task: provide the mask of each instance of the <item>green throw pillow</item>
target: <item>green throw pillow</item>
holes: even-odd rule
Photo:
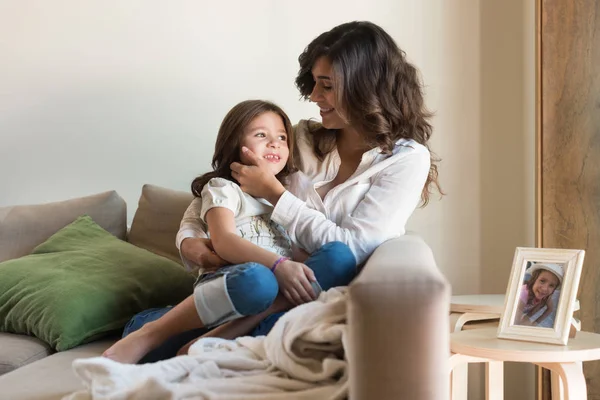
[[[122,328],[134,314],[145,309],[177,303],[192,293],[193,278],[179,264],[118,239],[100,227],[88,216],[83,216],[59,231],[42,244],[35,248],[31,255],[0,263],[0,331],[32,335],[45,341],[58,351],[63,351]]]

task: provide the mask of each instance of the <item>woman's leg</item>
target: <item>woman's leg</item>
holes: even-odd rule
[[[276,279],[269,269],[256,263],[248,263],[224,268],[222,274],[215,273],[205,280],[200,280],[195,289],[193,294],[155,320],[147,322],[139,329],[125,337],[105,351],[104,356],[124,363],[136,363],[145,355],[175,335],[195,329],[217,325],[240,316],[257,314],[266,310],[273,302],[279,290]]]
[[[348,246],[341,242],[330,242],[323,246],[309,257],[304,263],[312,269],[321,287],[325,291],[333,287],[349,285],[357,274],[356,259]]]

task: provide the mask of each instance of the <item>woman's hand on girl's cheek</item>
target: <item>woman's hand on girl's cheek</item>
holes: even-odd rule
[[[231,164],[232,175],[238,182],[243,191],[255,197],[264,198],[275,204],[278,199],[285,190],[283,186],[277,179],[270,170],[266,161],[258,157],[250,150],[247,148],[244,154],[252,165],[244,165],[236,162]]]

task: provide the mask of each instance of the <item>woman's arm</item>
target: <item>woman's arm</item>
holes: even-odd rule
[[[362,263],[380,244],[389,239],[405,233],[405,224],[418,204],[429,170],[429,153],[414,153],[407,156],[399,162],[390,165],[385,169],[371,178],[371,186],[354,210],[350,210],[337,225],[319,211],[311,209],[302,201],[289,192],[285,192],[279,199],[271,218],[293,234],[298,244],[311,254],[327,242],[340,241],[348,245],[356,256],[358,264]]]
[[[264,178],[261,165],[264,160],[257,160],[258,167],[231,164],[236,179],[240,180],[242,190],[255,196],[265,198],[275,205],[271,219],[285,228],[300,246],[310,253],[314,252],[324,244],[335,241],[341,241],[350,247],[360,264],[383,242],[404,233],[406,222],[420,201],[421,194],[429,172],[430,162],[430,154],[424,147],[419,150],[405,155],[396,162],[389,165],[371,178],[371,186],[356,208],[348,213],[339,224],[329,220],[323,213],[310,208],[301,200],[288,191],[278,194],[282,190],[270,179]]]
[[[179,250],[182,261],[188,270],[195,271],[202,267],[206,270],[216,270],[227,263],[215,253],[212,244],[200,222],[201,198],[196,197],[187,208],[182,219],[179,230],[176,237],[176,245]]]
[[[186,210],[181,221],[179,230],[176,237],[176,245],[179,250],[183,241],[187,238],[209,238],[201,223],[200,212],[201,214],[202,200],[198,197],[194,197],[194,198]]]

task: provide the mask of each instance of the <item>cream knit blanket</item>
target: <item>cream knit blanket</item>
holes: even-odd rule
[[[214,338],[201,339],[190,348],[188,355],[150,364],[135,365],[121,364],[102,357],[74,360],[73,365],[74,372],[83,382],[85,389],[67,396],[62,400],[78,400],[101,399],[111,400],[140,399],[148,400],[159,399],[242,399],[247,400],[306,399],[313,400],[346,398],[348,394],[348,370],[344,350],[346,343],[346,288],[335,288],[322,293],[318,300],[297,307],[283,315],[266,337],[242,337],[232,341]]]

